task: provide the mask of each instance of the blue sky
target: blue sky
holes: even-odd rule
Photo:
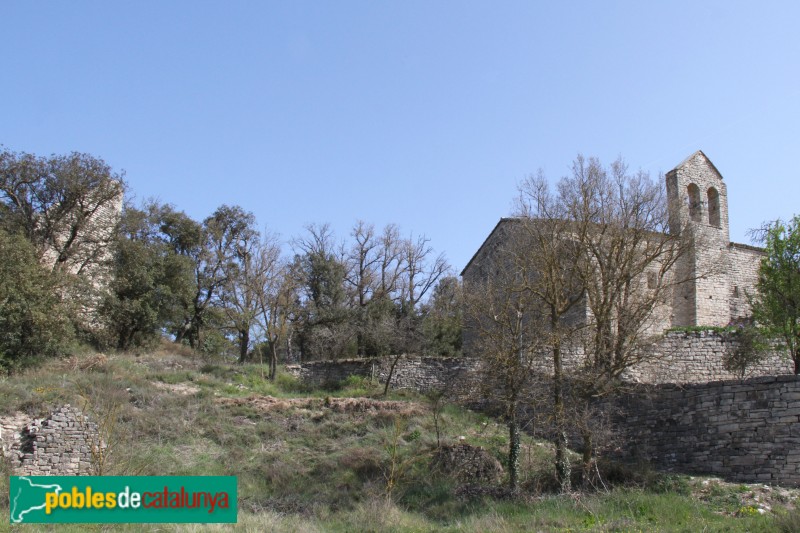
[[[2,7],[0,106],[0,145],[41,155],[79,151],[99,156],[125,175],[137,199],[155,197],[201,220],[222,203],[237,204],[254,213],[259,222],[288,241],[310,223],[328,223],[344,238],[356,220],[398,224],[405,234],[426,234],[460,271],[500,217],[508,215],[517,182],[541,167],[553,181],[565,174],[578,152],[610,162],[618,156],[656,177],[701,148],[722,173],[728,187],[731,239],[749,243],[746,231],[764,221],[800,213],[800,179],[797,158],[800,146],[800,5],[796,2],[461,2],[405,1],[399,2],[155,2],[5,2]]]

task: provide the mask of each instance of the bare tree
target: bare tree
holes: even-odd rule
[[[291,318],[295,310],[296,296],[296,287],[290,271],[290,265],[280,259],[280,247],[275,237],[266,234],[260,245],[257,263],[257,271],[259,272],[257,297],[259,313],[259,324],[264,334],[269,352],[269,379],[274,381],[277,371],[278,355],[280,347],[288,338],[291,325]]]
[[[575,338],[583,326],[585,311],[585,286],[579,271],[573,267],[581,257],[588,229],[586,222],[569,219],[567,207],[560,193],[553,196],[543,173],[530,177],[520,185],[516,209],[518,229],[515,236],[520,249],[524,250],[531,269],[536,274],[527,278],[526,291],[530,292],[536,304],[529,315],[531,323],[540,331],[551,356],[553,395],[553,419],[555,431],[555,458],[556,476],[562,492],[571,491],[571,467],[568,455],[568,422],[566,416],[565,385],[565,356],[576,349]]]
[[[348,264],[347,274],[345,278],[352,291],[353,306],[355,310],[357,337],[357,354],[362,357],[366,355],[367,348],[368,308],[376,289],[378,278],[378,268],[382,260],[380,243],[376,237],[374,226],[359,220],[354,227],[351,233],[353,240],[352,244],[346,255]]]
[[[563,490],[569,489],[568,464],[559,449],[566,446],[565,410],[563,348],[567,347],[576,357],[570,368],[573,388],[583,405],[575,407],[583,412],[590,412],[593,400],[616,390],[624,372],[654,354],[652,347],[669,323],[669,305],[678,285],[687,281],[685,272],[678,268],[680,261],[701,237],[688,231],[669,231],[669,208],[663,189],[642,172],[631,174],[620,159],[607,170],[597,160],[578,157],[573,164],[571,175],[560,180],[553,195],[542,175],[527,180],[521,185],[518,212],[524,221],[521,226],[530,242],[539,276],[531,287],[550,314],[551,347],[553,356],[554,417],[557,436],[557,474]],[[584,481],[588,482],[592,471],[594,452],[592,424],[580,424],[579,430],[583,439]],[[573,418],[589,420],[589,415]],[[694,272],[694,276],[710,274]]]
[[[443,254],[433,257],[434,250],[429,244],[430,239],[422,235],[415,239],[412,235],[402,243],[401,253],[403,268],[400,275],[401,305],[406,315],[412,313],[427,294],[435,285],[439,278],[449,272],[450,267]]]
[[[481,273],[464,280],[466,330],[475,340],[472,345],[482,356],[484,376],[481,380],[485,395],[499,402],[509,430],[509,445],[507,459],[507,467],[509,474],[509,488],[512,494],[517,494],[519,487],[520,470],[519,463],[521,422],[520,411],[522,405],[531,402],[529,394],[536,370],[540,371],[544,365],[543,357],[546,352],[543,342],[546,337],[538,328],[541,324],[531,319],[531,313],[538,311],[540,303],[529,289],[538,275],[529,259],[529,251],[519,239],[507,239],[493,255],[484,260]]]
[[[425,235],[415,238],[412,236],[402,242],[400,249],[400,261],[402,265],[398,281],[399,295],[399,314],[397,318],[395,353],[391,362],[383,394],[388,392],[396,365],[404,354],[422,351],[423,337],[421,329],[421,317],[418,312],[420,304],[439,279],[450,271],[450,267],[442,253],[432,258],[434,251]]]
[[[380,251],[379,276],[375,297],[391,300],[396,296],[400,279],[405,269],[403,247],[398,227],[394,224],[390,224],[385,227],[379,240]]]
[[[584,236],[583,257],[575,264],[584,284],[588,310],[583,362],[576,376],[577,390],[588,411],[593,399],[613,392],[620,384],[620,376],[634,365],[654,356],[653,346],[662,336],[665,325],[669,324],[670,304],[677,286],[688,281],[677,265],[693,245],[688,231],[669,231],[669,208],[663,186],[655,182],[645,172],[630,173],[622,160],[617,160],[606,170],[597,159],[578,157],[574,163],[572,175],[561,182],[560,192],[568,209],[568,217],[587,228]],[[591,475],[594,449],[591,425],[582,427],[584,483],[588,483]]]

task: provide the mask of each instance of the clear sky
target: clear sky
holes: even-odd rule
[[[125,176],[136,199],[155,197],[201,220],[222,203],[237,204],[254,213],[259,222],[288,241],[310,223],[329,223],[342,238],[358,218],[381,226],[396,222],[405,233],[424,234],[460,271],[501,216],[508,215],[518,182],[541,167],[553,181],[566,173],[577,153],[598,157],[607,164],[621,154],[633,170],[642,169],[657,177],[700,148],[715,163],[727,183],[732,241],[749,242],[745,231],[766,221],[800,212],[800,37],[800,2],[608,1],[489,2],[443,1],[243,1],[31,2],[17,0],[0,5],[2,65],[0,77],[0,143],[9,149],[44,155],[81,151],[103,158]]]

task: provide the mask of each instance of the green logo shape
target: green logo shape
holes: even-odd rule
[[[10,523],[237,523],[237,478],[233,476],[10,476]]]

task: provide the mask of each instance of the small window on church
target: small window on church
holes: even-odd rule
[[[648,289],[653,289],[657,288],[658,282],[658,278],[656,272],[648,272],[647,275],[647,285]]]
[[[701,209],[700,188],[695,184],[693,183],[688,185],[687,189],[688,195],[688,203],[690,219],[693,221],[699,222],[701,218]]]
[[[712,187],[707,190],[709,221],[710,224],[716,227],[721,227],[720,217],[720,213],[719,192],[714,188]]]
[[[740,295],[738,286],[734,286],[733,291],[733,297],[735,298],[739,298]]]

